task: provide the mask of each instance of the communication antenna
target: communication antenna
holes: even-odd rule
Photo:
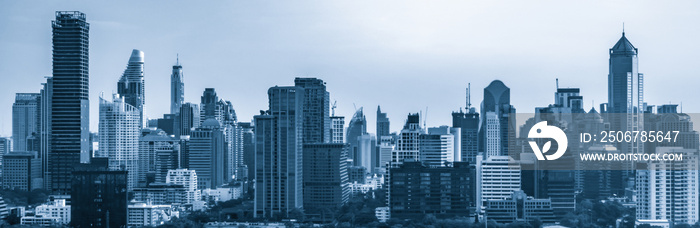
[[[353,104],[354,110],[357,111],[357,108],[354,102]]]
[[[467,113],[468,111],[469,110],[471,106],[470,97],[470,83],[468,83],[468,86],[466,90],[466,109]]]
[[[179,65],[179,53],[177,53],[176,56],[176,65]]]
[[[554,79],[556,80],[556,88],[558,91],[559,87],[559,83],[558,78]]]
[[[428,106],[426,106],[426,111],[424,119],[424,129],[427,129],[427,122],[428,110]]]

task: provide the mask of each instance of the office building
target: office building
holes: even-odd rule
[[[304,144],[303,167],[304,206],[306,214],[325,213],[323,210],[333,211],[341,206],[348,201],[350,192],[348,179],[347,166],[347,145],[343,143],[316,143],[312,144]]]
[[[357,159],[359,159],[360,166],[365,167],[369,173],[375,173],[378,166],[378,159],[376,151],[377,147],[376,146],[376,139],[374,135],[370,134],[365,134],[358,137],[358,155]]]
[[[200,200],[201,198],[200,192],[198,186],[198,181],[196,172],[194,170],[180,169],[175,169],[173,170],[169,170],[166,179],[165,183],[169,184],[182,185],[185,189],[187,197],[187,203],[192,203],[192,202]]]
[[[252,180],[255,179],[255,145],[253,140],[255,136],[253,131],[254,127],[252,126],[250,122],[240,122],[237,124],[242,128],[243,140],[243,157],[244,163],[248,171],[247,172],[248,176],[248,180]]]
[[[514,114],[516,110],[510,103],[510,89],[504,83],[499,80],[493,80],[484,90],[484,99],[481,105],[481,115],[482,119],[481,128],[479,134],[479,151],[484,151],[489,156],[493,155],[498,156],[504,156],[508,155],[510,147],[515,145],[509,145],[515,143],[515,118]],[[489,133],[498,135],[498,137],[489,136]]]
[[[392,151],[394,150],[395,144],[394,136],[390,135],[388,136],[381,136],[378,147],[377,152],[379,155],[379,169],[380,169],[378,173],[382,175],[386,174],[387,168],[392,160]]]
[[[158,226],[170,221],[171,219],[179,216],[179,212],[170,205],[154,205],[143,203],[137,203],[128,205],[127,210],[127,221],[128,227],[153,227]]]
[[[145,126],[144,122],[145,102],[145,92],[144,69],[144,54],[141,50],[133,49],[125,70],[117,85],[117,90],[119,95],[124,98],[125,103],[129,104],[139,110],[139,128]]]
[[[152,183],[145,187],[134,188],[133,192],[135,201],[144,202],[155,205],[179,205],[190,204],[188,197],[188,192],[186,188],[182,185],[178,184],[160,183]]]
[[[514,192],[508,197],[504,199],[487,201],[485,207],[485,213],[488,220],[492,220],[502,224],[508,224],[518,222],[525,222],[529,223],[538,220],[545,224],[553,224],[559,221],[555,219],[553,210],[550,199],[536,199],[531,196],[527,196],[522,190],[519,190]]]
[[[348,125],[346,137],[346,143],[348,143],[350,148],[349,153],[350,159],[352,159],[352,165],[357,166],[361,165],[359,142],[359,138],[363,135],[367,134],[366,125],[366,119],[363,113],[363,109],[361,106],[354,114]]]
[[[507,156],[491,156],[485,159],[480,155],[477,156],[476,173],[476,191],[477,209],[487,205],[487,202],[493,200],[502,200],[512,196],[513,192],[521,190],[521,170],[519,165],[518,165]]]
[[[71,206],[66,204],[66,199],[50,199],[50,201],[44,204],[40,205],[35,208],[35,215],[40,215],[46,218],[50,217],[52,218],[56,218],[57,223],[65,225],[69,224],[71,220]]]
[[[377,111],[376,128],[376,132],[377,138],[381,138],[382,136],[386,136],[390,135],[390,122],[388,116],[387,118],[387,113],[386,113],[381,112],[381,110],[380,106],[378,106]]]
[[[225,104],[223,100],[220,100],[214,88],[206,88],[201,97],[200,110],[200,126],[206,120],[212,118],[218,121],[222,124],[224,120],[225,110]]]
[[[405,162],[398,167],[391,168],[390,172],[389,205],[391,217],[401,219],[415,219],[420,218],[427,214],[432,214],[439,218],[450,218],[462,216],[466,216],[470,214],[469,207],[470,207],[469,196],[473,192],[469,185],[472,172],[467,163],[459,162],[454,163],[452,167],[430,167],[423,165],[419,162]]]
[[[180,112],[181,107],[184,102],[184,78],[183,69],[179,62],[179,56],[178,56],[176,64],[172,66],[171,83],[171,110],[170,114],[176,114]]]
[[[71,208],[71,225],[77,227],[121,227],[126,226],[127,210],[127,171],[121,170],[108,170],[96,164],[85,164],[75,168],[72,177]]]
[[[213,118],[210,118],[203,122],[201,127],[192,132],[189,144],[189,162],[188,169],[196,171],[198,179],[198,186],[200,189],[207,188],[213,188],[225,184],[226,178],[226,162],[225,158],[226,148],[225,133],[221,126],[220,122]]]
[[[330,141],[330,132],[331,124],[329,112],[330,108],[329,92],[326,89],[326,84],[321,79],[313,78],[302,78],[298,77],[294,79],[295,87],[299,88],[303,88],[303,105],[301,105],[303,116],[303,128],[302,132],[303,138],[302,143],[324,143]]]
[[[3,188],[16,189],[26,191],[30,191],[35,189],[42,188],[43,182],[41,174],[41,160],[37,158],[37,152],[14,151],[3,155],[2,174],[2,184]]]
[[[71,170],[80,163],[88,163],[90,159],[89,122],[89,31],[89,23],[87,23],[85,14],[77,11],[57,11],[55,19],[52,23],[53,35],[53,77],[51,99],[51,149],[49,155],[50,191],[57,194],[71,194]]]
[[[51,109],[52,99],[51,99],[53,84],[53,77],[46,77],[46,83],[42,83],[42,87],[39,98],[39,105],[37,110],[39,118],[37,123],[38,125],[39,151],[38,156],[41,160],[41,169],[43,181],[43,187],[48,190],[52,189],[50,185],[51,183],[49,168],[49,156],[51,148],[51,144],[50,144],[52,136],[51,131],[51,119],[52,113]]]
[[[254,217],[270,217],[276,214],[287,216],[289,211],[303,208],[303,196],[302,183],[303,169],[302,164],[303,160],[301,134],[302,134],[303,114],[299,106],[303,103],[304,89],[297,87],[283,87],[275,86],[268,89],[269,109],[254,117],[255,151],[255,176],[256,180],[254,209],[255,209]]]
[[[139,157],[139,131],[140,111],[136,108],[128,103],[121,97],[117,94],[114,94],[112,102],[108,101],[101,97],[100,98],[99,120],[100,148],[95,157],[109,157],[109,168],[112,170],[123,170],[128,171],[128,190],[134,189],[138,181],[139,171],[138,167]]]
[[[698,210],[698,165],[698,149],[685,149],[681,147],[656,147],[656,154],[674,154],[683,156],[683,160],[665,161],[655,161],[647,163],[647,170],[637,170],[636,187],[636,218],[639,220],[666,220],[673,224],[695,224],[700,217]]]
[[[29,137],[38,130],[37,125],[38,127],[37,121],[39,120],[37,111],[38,107],[39,97],[40,94],[36,93],[17,93],[12,108],[12,125],[13,151],[32,151],[27,149],[27,138]]]
[[[331,116],[330,119],[331,123],[331,127],[329,132],[331,139],[331,143],[346,143],[344,130],[345,118],[342,116]]]
[[[181,105],[179,112],[177,116],[176,124],[178,124],[179,134],[174,134],[177,136],[189,136],[192,131],[200,126],[200,110],[198,104],[193,104],[188,102]]]
[[[159,129],[143,129],[142,134],[139,138],[138,145],[138,177],[137,186],[144,187],[153,182],[164,183],[169,169],[176,169],[180,167],[180,163],[179,155],[180,149],[179,142],[176,138],[166,134],[165,132]]]
[[[420,117],[418,113],[413,114],[409,114],[407,118],[406,122],[403,128],[400,132],[397,138],[396,143],[395,149],[392,153],[392,165],[398,165],[402,163],[407,160],[412,161],[418,161],[420,158],[420,135],[424,133],[423,129],[420,126]]]
[[[449,126],[442,126],[440,127],[432,128],[428,128],[428,134],[421,134],[419,140],[419,160],[429,166],[442,166],[454,162],[454,152],[455,150],[454,137]]]

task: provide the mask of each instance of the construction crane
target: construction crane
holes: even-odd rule
[[[334,101],[331,108],[332,110],[332,116],[335,116],[335,110],[337,106],[336,103],[337,105],[337,101]]]

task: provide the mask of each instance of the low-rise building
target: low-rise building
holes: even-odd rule
[[[45,226],[57,225],[59,223],[58,220],[60,218],[52,217],[46,217],[42,215],[35,215],[33,216],[25,216],[20,219],[20,224],[24,225]]]
[[[46,217],[57,218],[57,222],[60,224],[69,224],[71,220],[71,205],[66,205],[66,201],[63,199],[56,199],[46,204],[40,205],[35,208],[35,215],[41,215],[46,218]]]
[[[127,215],[127,225],[131,227],[157,226],[169,221],[173,218],[179,217],[179,212],[173,209],[171,205],[152,205],[144,203],[136,203],[128,206]]]
[[[555,223],[556,221],[552,207],[551,199],[536,199],[530,196],[528,196],[521,190],[512,193],[511,197],[501,200],[490,200],[486,201],[486,215],[489,220],[493,220],[499,223],[530,222],[539,219],[542,223],[549,224]]]
[[[388,207],[378,207],[376,208],[375,209],[375,216],[379,222],[386,222],[389,218],[390,220],[390,208]]]

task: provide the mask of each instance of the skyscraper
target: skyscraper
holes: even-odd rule
[[[482,122],[479,134],[479,151],[486,151],[490,148],[497,148],[493,152],[500,156],[508,155],[510,145],[515,142],[515,118],[514,114],[516,110],[510,103],[510,89],[504,85],[504,83],[499,80],[493,80],[484,90],[484,99],[481,105],[481,112]],[[490,129],[492,133],[498,131],[498,141],[494,142],[489,146],[487,144],[488,140],[493,138],[487,137],[487,135],[489,120],[497,129]],[[488,113],[492,113],[489,119]]]
[[[216,119],[210,118],[203,122],[201,127],[192,132],[189,148],[189,169],[196,171],[198,178],[198,184],[199,188],[215,188],[225,183],[226,179],[226,162],[225,158],[226,148],[225,135],[224,130]]]
[[[175,122],[179,124],[178,130],[180,130],[179,135],[177,133],[176,136],[189,136],[192,130],[200,126],[200,118],[199,107],[197,104],[193,104],[188,102],[181,105],[181,106],[177,115],[177,121]]]
[[[304,89],[290,86],[284,87],[275,86],[268,89],[269,103],[269,109],[254,117],[255,137],[255,176],[256,180],[254,209],[255,209],[254,217],[269,217],[279,213],[286,217],[291,210],[303,208],[303,195],[302,184],[303,168],[302,139],[303,111],[300,107],[304,98]]]
[[[52,136],[51,131],[52,101],[53,81],[53,77],[47,77],[46,83],[42,83],[43,87],[40,92],[40,100],[38,110],[39,119],[37,123],[38,124],[39,146],[39,151],[38,155],[41,160],[41,169],[43,181],[44,181],[43,186],[46,189],[52,189],[50,185],[51,183],[49,168],[49,156],[51,148],[51,140]]]
[[[392,154],[392,167],[402,164],[406,161],[419,161],[420,157],[420,135],[424,133],[424,131],[420,126],[420,117],[418,113],[409,114],[403,129],[400,132],[398,136],[396,141],[396,145]]]
[[[441,126],[443,127],[429,128],[427,134],[421,134],[419,139],[420,153],[420,161],[429,166],[442,166],[454,162],[454,150],[455,152],[454,136],[450,132],[450,128],[447,126]]]
[[[313,144],[304,144],[304,168],[304,175],[303,179],[304,191],[304,203],[305,212],[319,214],[326,213],[324,210],[332,211],[341,206],[348,201],[350,194],[347,169],[347,145],[343,143],[317,143]]]
[[[206,120],[212,118],[218,121],[222,124],[224,116],[224,103],[221,99],[220,101],[214,88],[206,88],[201,97],[200,112],[200,125]]]
[[[27,137],[31,136],[33,132],[37,132],[37,119],[38,121],[37,112],[39,98],[38,98],[40,94],[36,93],[17,93],[15,99],[12,109],[12,123],[13,151],[27,151]]]
[[[180,108],[184,102],[184,76],[183,72],[182,67],[179,63],[179,56],[176,64],[172,66],[171,83],[171,110],[170,114],[176,114],[180,112]]]
[[[165,132],[159,129],[153,130],[143,128],[141,137],[139,137],[138,154],[138,187],[148,187],[148,184],[154,181],[161,183],[165,183],[165,175],[167,175],[168,169],[175,169],[179,168],[179,140],[166,134]],[[164,166],[164,168],[159,170],[159,166]],[[174,154],[174,158],[167,155],[171,155]],[[157,155],[164,155],[165,157]]]
[[[331,139],[330,143],[345,143],[345,137],[344,128],[345,118],[342,116],[331,116],[330,118],[331,122],[330,135]]]
[[[359,140],[362,135],[367,134],[366,125],[366,121],[365,117],[363,113],[363,109],[361,106],[355,113],[349,123],[347,130],[346,140],[349,145],[349,156],[353,161],[353,166],[361,166],[360,156],[359,145]]]
[[[108,170],[97,165],[91,165],[80,164],[73,173],[71,200],[71,224],[76,227],[126,227],[127,213],[127,171],[120,171]]]
[[[295,87],[304,89],[303,105],[301,105],[303,112],[303,143],[322,143],[330,141],[330,134],[329,134],[331,122],[329,112],[329,93],[326,89],[325,81],[315,78],[301,78],[297,77],[295,80]]]
[[[144,69],[144,54],[141,50],[133,49],[126,68],[118,83],[118,94],[124,98],[125,102],[139,110],[139,127],[145,126],[143,120],[144,122],[145,102],[145,92]]]
[[[89,63],[89,23],[87,23],[85,14],[77,11],[57,11],[56,18],[52,23],[53,35],[53,78],[51,126],[51,150],[49,154],[49,169],[51,181],[51,191],[57,194],[69,194],[71,190],[71,172],[74,166],[80,163],[88,163],[90,159],[89,104],[89,77],[88,73]]]
[[[130,191],[137,185],[139,173],[138,166],[139,156],[138,143],[140,133],[139,130],[140,112],[137,108],[129,104],[121,97],[117,94],[114,94],[112,102],[106,100],[100,96],[99,141],[99,153],[94,157],[107,157],[110,170],[123,170],[128,171],[127,187]]]
[[[381,112],[381,109],[379,105],[377,108],[376,130],[376,134],[377,138],[381,138],[382,136],[386,136],[390,135],[390,122],[388,116],[387,118],[387,113],[385,113]]]

